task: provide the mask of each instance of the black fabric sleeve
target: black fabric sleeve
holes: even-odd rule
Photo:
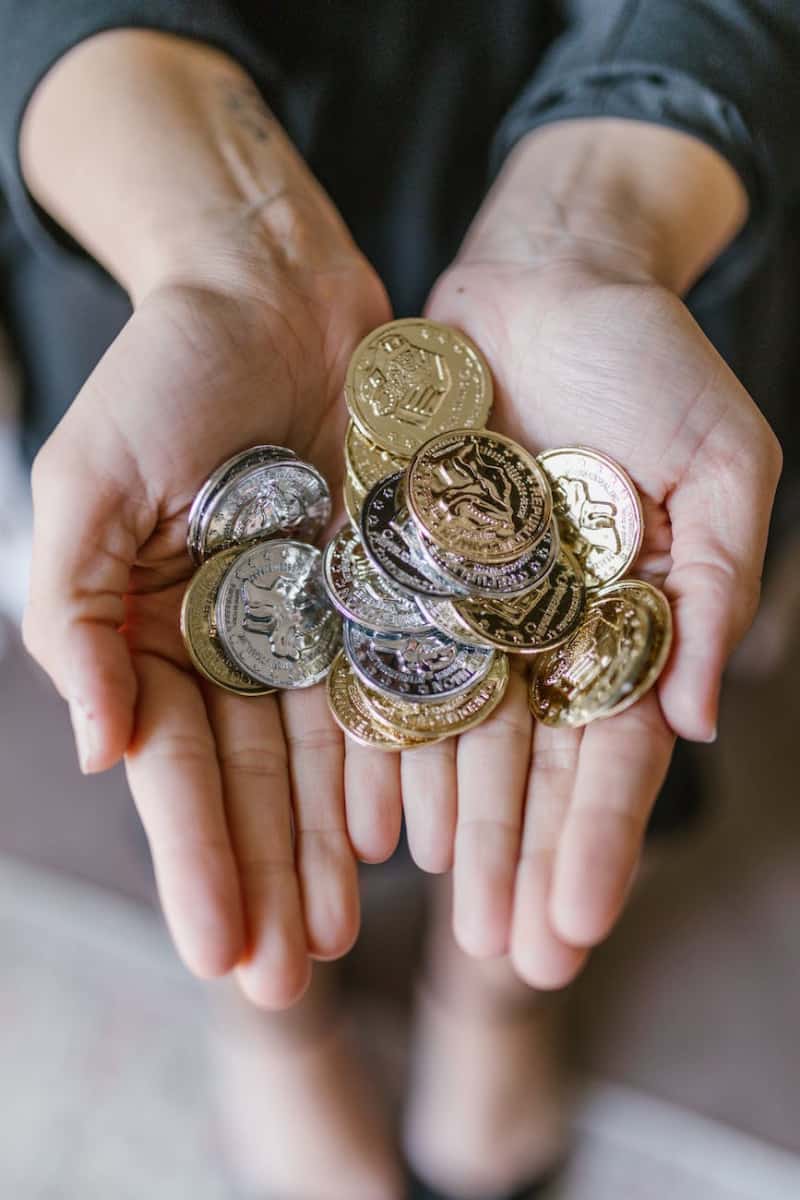
[[[4,192],[17,224],[33,242],[46,251],[75,245],[33,202],[23,183],[18,156],[19,130],[25,108],[38,83],[56,61],[77,44],[98,33],[117,28],[149,28],[200,40],[227,52],[264,85],[275,73],[275,68],[251,34],[235,6],[223,0],[0,0],[0,190]]]
[[[721,153],[737,171],[749,195],[750,215],[744,230],[698,285],[698,291],[713,297],[739,286],[765,254],[772,224],[800,185],[800,0],[571,0],[566,5],[567,25],[499,127],[492,150],[493,174],[519,139],[539,126],[561,120],[599,116],[635,119],[667,126],[694,135]]]

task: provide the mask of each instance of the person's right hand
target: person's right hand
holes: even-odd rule
[[[361,336],[390,317],[383,287],[357,252],[319,271],[275,258],[225,270],[226,285],[184,283],[154,290],[140,304],[36,459],[33,475],[35,514],[34,563],[24,639],[70,706],[82,767],[91,772],[107,769],[124,754],[129,782],[149,839],[166,917],[183,959],[200,976],[216,976],[235,967],[244,992],[264,1007],[283,1007],[298,997],[309,979],[310,957],[333,957],[346,952],[356,935],[359,917],[356,864],[345,825],[343,740],[328,711],[324,687],[258,698],[240,698],[205,684],[191,668],[178,631],[179,605],[192,569],[185,546],[189,505],[207,475],[229,455],[257,443],[285,444],[319,467],[339,496],[345,414],[341,388],[347,359]],[[371,803],[364,786],[348,805]]]

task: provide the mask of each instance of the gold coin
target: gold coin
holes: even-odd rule
[[[345,458],[347,471],[363,491],[368,491],[383,478],[398,471],[405,471],[410,459],[389,452],[380,448],[366,438],[351,419],[348,423],[345,439]]]
[[[585,610],[585,590],[582,571],[574,556],[562,546],[555,564],[543,584],[522,595],[493,599],[458,598],[453,601],[453,607],[475,636],[480,637],[484,643],[506,651],[523,654],[549,651],[567,640],[580,623]]]
[[[549,725],[578,727],[623,710],[638,699],[655,681],[666,660],[671,639],[671,616],[666,598],[656,589],[636,581],[627,581],[610,587],[591,601],[584,620],[573,636],[560,647],[536,660],[529,690],[530,707],[536,718]]]
[[[362,506],[367,494],[349,472],[346,472],[343,484],[343,498],[345,510],[352,526],[358,532],[360,528],[360,518]]]
[[[509,679],[509,662],[506,654],[496,654],[487,676],[468,692],[449,700],[420,705],[392,699],[378,693],[364,685],[360,685],[368,709],[376,717],[403,736],[432,735],[437,739],[462,733],[485,720],[498,705],[505,694]]]
[[[419,317],[392,321],[372,331],[356,348],[346,372],[345,397],[350,415],[362,434],[373,444],[396,455],[411,457],[424,442],[437,434],[453,428],[479,429],[485,425],[492,405],[492,381],[488,366],[474,343],[460,331]]]
[[[573,552],[583,567],[587,589],[595,589],[616,581],[628,571],[639,553],[643,534],[643,517],[641,503],[634,484],[625,471],[607,455],[582,447],[569,447],[542,452],[538,457],[551,482],[555,515],[558,519],[562,540]]]
[[[627,579],[618,582],[602,592],[604,596],[623,596],[648,610],[652,624],[650,641],[646,658],[641,671],[629,690],[611,707],[606,710],[603,716],[612,716],[630,707],[656,683],[668,660],[673,641],[673,625],[671,609],[668,599],[661,590],[643,580]]]
[[[423,533],[443,551],[459,555],[474,563],[505,563],[514,561],[533,548],[548,531],[552,513],[552,498],[549,480],[534,456],[512,441],[493,432],[461,429],[445,432],[428,441],[414,457],[407,473],[406,494],[411,515]]]
[[[180,630],[189,656],[196,669],[207,679],[226,690],[236,694],[253,696],[270,694],[276,690],[254,680],[230,660],[217,636],[214,615],[218,589],[229,568],[242,551],[240,546],[218,553],[201,565],[188,584],[183,598],[180,615]]]
[[[445,598],[435,598],[418,595],[416,599],[417,605],[429,623],[442,632],[455,640],[474,645],[485,646],[487,643],[476,635],[461,617],[452,600]]]
[[[333,661],[327,680],[327,691],[329,706],[333,717],[344,732],[362,745],[389,751],[397,751],[413,748],[432,740],[429,736],[404,735],[376,717],[367,706],[363,693],[358,685],[349,663],[341,650]]]

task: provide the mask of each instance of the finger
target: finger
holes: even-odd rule
[[[165,661],[143,653],[136,660],[139,684],[134,736],[126,756],[127,777],[150,844],[159,891],[166,919],[177,948],[190,970],[202,977],[216,977],[232,969],[246,948],[238,879],[224,812],[216,748],[199,688],[187,674]]]
[[[319,958],[333,958],[346,953],[356,939],[359,923],[359,898],[356,860],[347,831],[344,803],[344,752],[343,737],[328,708],[325,687],[316,687],[281,694],[281,709],[288,750],[295,825],[295,848],[309,951]]]
[[[621,910],[638,863],[647,820],[669,764],[674,738],[662,715],[656,694],[651,692],[631,708],[619,715],[590,724],[583,733],[572,802],[559,840],[550,905],[550,918],[557,934],[568,943],[585,947],[597,944],[609,933]]]
[[[363,862],[374,863],[385,861],[394,852],[399,839],[402,816],[399,754],[380,751],[360,744],[348,736],[345,740],[345,786],[347,822],[350,839],[356,853]]]
[[[294,853],[287,752],[277,701],[274,697],[239,697],[210,686],[205,694],[219,758],[227,819],[239,876],[247,935],[247,959],[238,966],[237,978],[245,994],[260,1007],[277,1010],[287,1007],[301,995],[310,980],[310,967]]]
[[[401,756],[401,784],[409,852],[418,866],[427,872],[440,873],[449,870],[452,864],[457,801],[456,753],[458,738],[449,738],[441,742],[420,746],[403,752]]]
[[[585,961],[586,951],[567,944],[555,933],[550,920],[549,903],[557,845],[573,793],[581,739],[581,730],[553,728],[537,723],[534,728],[531,766],[527,789],[521,853],[516,877],[510,939],[510,956],[516,971],[527,982],[538,989],[551,989],[563,987],[574,978]]]
[[[29,651],[46,670],[70,708],[81,770],[88,773],[105,769],[119,760],[129,743],[133,725],[136,681],[127,645],[120,629],[125,620],[124,597],[138,542],[135,522],[117,482],[106,483],[106,477],[92,476],[90,464],[68,452],[44,450],[33,467],[34,532],[29,599],[24,622],[24,638]]]
[[[762,419],[753,411],[751,419],[739,430],[733,448],[728,444],[732,435],[725,421],[710,435],[690,474],[676,487],[667,503],[673,532],[672,556],[673,564],[664,587],[672,602],[675,622],[675,647],[671,663],[663,679],[660,694],[665,716],[676,733],[692,740],[709,741],[715,738],[721,677],[728,657],[754,618],[760,591],[760,578],[774,493],[780,470],[780,451]]]
[[[453,928],[455,939],[464,951],[480,958],[504,954],[508,947],[514,883],[519,853],[525,789],[529,768],[533,720],[528,709],[526,684],[521,674],[512,670],[507,693],[499,707],[485,722],[460,736],[458,751],[458,810],[455,842],[453,888]]]

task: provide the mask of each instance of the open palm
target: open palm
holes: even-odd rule
[[[26,641],[69,702],[85,770],[102,770],[124,755],[131,787],[149,837],[166,917],[182,956],[199,975],[217,975],[237,966],[241,985],[259,1003],[280,1008],[300,995],[309,978],[310,956],[333,957],[349,948],[359,927],[356,864],[345,829],[343,745],[320,687],[276,697],[241,698],[207,685],[191,670],[178,631],[178,608],[191,569],[185,545],[188,508],[201,482],[222,460],[241,449],[263,441],[287,445],[321,469],[339,494],[345,417],[340,396],[346,359],[364,332],[388,318],[383,290],[360,260],[356,267],[313,280],[313,288],[266,281],[240,295],[186,286],[157,292],[142,303],[95,371],[37,460],[34,470],[35,544],[31,599],[25,623]]]
[[[479,956],[509,953],[519,973],[536,986],[560,986],[577,972],[590,947],[606,936],[621,908],[637,863],[647,819],[668,764],[675,734],[702,741],[714,738],[720,677],[727,657],[754,615],[769,514],[781,459],[775,440],[755,406],[675,296],[652,283],[631,282],[573,262],[548,267],[507,258],[471,260],[468,252],[441,278],[429,301],[428,315],[466,331],[486,353],[497,385],[492,425],[534,450],[580,444],[606,451],[628,469],[643,497],[647,525],[636,573],[664,584],[673,607],[676,649],[658,689],[625,713],[577,731],[532,725],[522,673],[513,676],[509,696],[493,718],[457,740],[403,754],[402,782],[410,845],[418,863],[436,872],[454,864],[454,929],[463,948]]]

